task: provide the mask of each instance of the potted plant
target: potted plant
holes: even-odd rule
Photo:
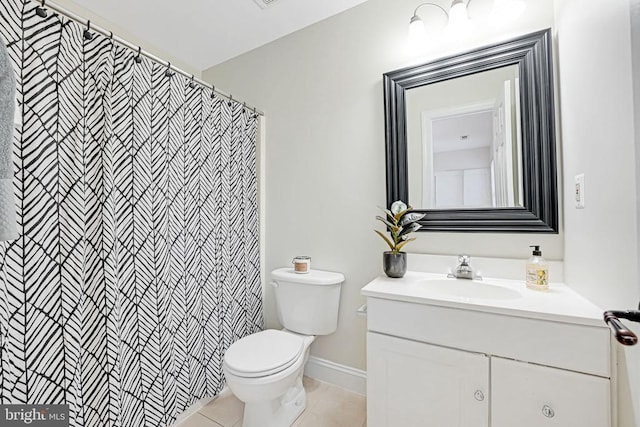
[[[374,230],[387,244],[391,250],[383,252],[383,265],[385,274],[389,277],[394,278],[400,278],[405,275],[407,266],[406,259],[406,253],[401,251],[404,246],[416,238],[409,238],[409,234],[417,230],[422,226],[416,222],[426,215],[423,213],[410,212],[411,208],[401,201],[395,201],[391,206],[390,210],[383,209],[387,217],[375,216],[378,220],[385,224],[387,231],[390,235],[390,238],[378,230]]]

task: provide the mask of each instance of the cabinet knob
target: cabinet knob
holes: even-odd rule
[[[555,414],[554,410],[549,406],[548,405],[544,405],[542,409],[542,412],[545,417],[549,418],[553,418]]]
[[[478,401],[483,401],[484,399],[484,395],[482,391],[480,390],[476,390],[474,394],[474,398]]]

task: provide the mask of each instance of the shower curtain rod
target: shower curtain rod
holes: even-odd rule
[[[204,81],[171,64],[169,61],[165,61],[158,57],[125,40],[102,28],[102,27],[91,24],[90,20],[85,19],[66,9],[54,3],[49,2],[45,0],[31,0],[45,9],[50,9],[72,20],[84,25],[89,29],[108,37],[115,42],[135,52],[140,55],[144,56],[157,63],[166,65],[168,69],[176,72],[188,78],[193,82],[209,89],[228,100],[240,103],[241,102],[235,99],[231,94],[227,94],[214,87],[216,86]],[[248,105],[244,101],[241,105],[258,115],[264,116],[264,112]]]

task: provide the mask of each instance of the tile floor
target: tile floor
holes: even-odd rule
[[[292,427],[366,427],[366,400],[364,396],[343,389],[305,376],[303,380],[307,394],[307,406],[305,410]],[[186,420],[177,427],[241,427],[244,404],[233,396],[230,392],[226,391]]]

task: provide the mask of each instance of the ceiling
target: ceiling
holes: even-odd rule
[[[74,0],[72,2],[115,24],[134,36],[155,46],[196,69],[201,71],[213,66],[364,2],[365,0],[266,0],[269,5],[263,9],[255,3],[265,0]]]
[[[435,120],[432,123],[433,152],[442,152],[468,150],[486,147],[490,147],[493,140],[493,112],[489,110],[475,113],[453,116]]]

